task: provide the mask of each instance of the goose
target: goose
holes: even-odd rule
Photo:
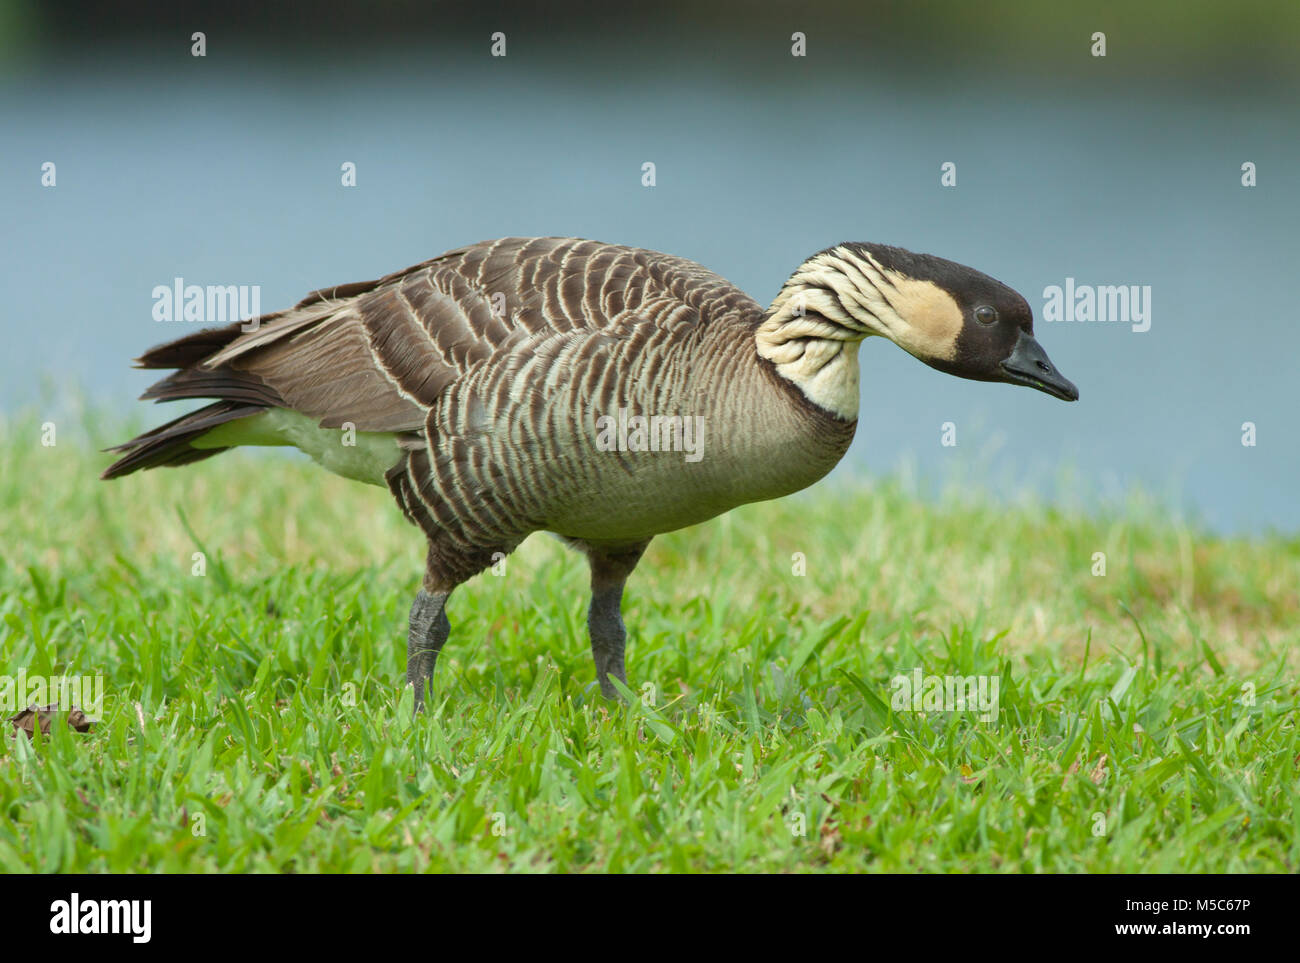
[[[409,613],[406,679],[419,711],[430,689],[435,662],[450,633],[447,600],[457,587],[510,553],[532,532],[549,531],[586,555],[590,568],[589,639],[601,693],[616,699],[612,678],[626,686],[623,586],[654,536],[705,521],[741,505],[785,496],[818,482],[845,455],[859,416],[859,344],[872,335],[887,339],[930,367],[962,378],[1022,385],[1074,402],[1079,390],[1056,370],[1035,338],[1030,304],[1012,288],[959,263],[882,244],[845,242],[818,252],[798,266],[767,309],[725,279],[691,260],[648,250],[581,239],[512,237],[464,246],[378,280],[318,289],[289,309],[195,333],[153,348],[136,361],[138,368],[176,370],[147,389],[141,400],[206,399],[211,403],[108,450],[123,453],[101,476],[110,480],[142,469],[190,464],[239,445],[293,445],[335,474],[389,488],[403,513],[428,540],[424,576]]]

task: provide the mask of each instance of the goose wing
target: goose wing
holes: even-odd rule
[[[721,277],[691,261],[651,251],[572,238],[509,238],[470,245],[374,281],[342,285],[313,292],[292,309],[263,317],[255,323],[202,332],[155,349],[140,359],[141,366],[181,368],[146,392],[145,398],[211,397],[293,409],[318,420],[322,428],[352,424],[357,430],[400,433],[421,431],[431,407],[448,386],[491,358],[528,355],[544,344],[604,331],[664,323],[671,313],[676,324],[685,310],[696,325],[736,308],[760,311],[757,304]]]

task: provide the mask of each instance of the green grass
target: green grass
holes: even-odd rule
[[[586,571],[581,559],[544,535],[528,540],[501,577],[485,574],[457,591],[431,712],[414,722],[402,680],[406,613],[421,571],[422,542],[381,491],[331,477],[298,459],[228,453],[204,464],[101,484],[95,476],[108,460],[67,429],[47,448],[33,419],[1,422],[0,673],[103,675],[107,694],[103,720],[85,735],[60,727],[36,742],[7,730],[0,742],[0,869],[7,871],[713,871],[1294,872],[1300,865],[1295,666],[1300,636],[1300,539],[1219,539],[1167,522],[1157,506],[1134,502],[1093,519],[1029,504],[1011,508],[949,496],[927,505],[891,482],[822,487],[656,540],[628,588],[630,708],[599,698],[585,636]],[[891,678],[920,668],[925,674],[997,677],[1000,713],[892,711]],[[1107,553],[1107,575],[1093,576],[1093,552]],[[206,575],[192,576],[193,552],[206,552]],[[791,574],[794,553],[805,555],[806,576]],[[118,434],[91,428],[99,445]]]

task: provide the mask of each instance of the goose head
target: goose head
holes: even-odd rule
[[[1077,387],[1061,374],[1033,335],[1033,313],[1026,299],[1010,287],[972,268],[938,257],[872,243],[844,243],[813,256],[791,276],[773,308],[778,312],[811,311],[860,338],[880,334],[929,366],[966,379],[1028,386],[1069,402],[1079,399]]]

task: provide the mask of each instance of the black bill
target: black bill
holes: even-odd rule
[[[1061,374],[1050,361],[1046,353],[1032,335],[1021,330],[1011,355],[1000,364],[1007,382],[1024,385],[1038,389],[1063,400],[1074,401],[1080,397],[1076,386]]]

